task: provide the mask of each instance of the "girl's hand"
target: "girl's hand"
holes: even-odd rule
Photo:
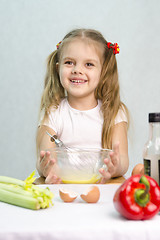
[[[119,165],[120,161],[119,147],[119,143],[113,146],[113,152],[110,153],[109,156],[110,154],[110,159],[108,158],[105,159],[104,162],[106,165],[108,169],[106,172],[103,168],[99,169],[100,174],[101,172],[102,177],[99,183],[104,184],[115,175],[118,170]]]
[[[53,169],[56,161],[54,160],[56,159],[52,159],[50,155],[50,152],[48,151],[44,152],[46,151],[42,151],[41,150],[40,155],[39,167],[44,177],[46,177],[45,182],[47,184],[57,184],[61,183],[61,179],[55,175]]]

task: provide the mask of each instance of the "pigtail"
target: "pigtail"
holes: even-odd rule
[[[44,120],[48,115],[50,111],[50,107],[53,106],[56,108],[58,108],[58,106],[63,98],[65,97],[64,89],[61,84],[60,81],[58,72],[57,67],[58,58],[57,57],[57,50],[54,51],[54,52],[50,54],[47,60],[47,69],[44,84],[44,89],[42,94],[40,107],[39,116],[39,121],[42,125]]]
[[[112,131],[114,124],[115,118],[119,110],[123,105],[125,109],[125,105],[120,101],[120,89],[119,85],[118,76],[117,64],[115,56],[113,53],[112,49],[110,49],[106,51],[105,59],[102,70],[100,83],[99,84],[95,92],[95,94],[96,98],[101,100],[102,101],[102,105],[101,109],[103,114],[104,120],[102,130],[102,135],[101,139],[103,148],[112,148]]]
[[[52,105],[56,106],[57,108],[62,98],[64,98],[64,89],[61,84],[60,81],[57,68],[57,65],[56,65],[58,61],[57,56],[57,50],[50,54],[47,60],[47,70],[45,78],[44,87],[44,89],[41,100],[41,110],[44,109],[46,114],[47,113],[48,113],[51,106]]]

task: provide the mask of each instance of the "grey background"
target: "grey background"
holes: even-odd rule
[[[131,115],[131,123],[129,133],[129,146],[130,166],[128,174],[136,163],[143,161],[142,157],[143,147],[148,137],[148,112],[160,112],[160,81],[159,77],[160,35],[160,0],[154,0],[151,1],[147,0],[101,0],[97,1],[93,0],[87,0],[83,1],[75,0],[0,0],[0,175],[7,175],[23,179],[29,175],[35,168],[36,156],[36,150],[35,139],[39,107],[46,67],[46,58],[55,48],[56,44],[60,41],[67,32],[77,27],[94,28],[102,32],[108,41],[114,42],[118,42],[120,46],[120,53],[117,57],[121,90],[121,97],[128,107]]]

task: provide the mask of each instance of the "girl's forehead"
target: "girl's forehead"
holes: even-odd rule
[[[84,50],[85,53],[85,50],[87,54],[87,51],[92,54],[96,55],[100,58],[102,59],[104,51],[102,44],[88,38],[75,38],[73,39],[65,42],[62,49],[61,56],[63,59],[64,55],[71,53],[75,53],[76,54],[79,49],[79,48]]]

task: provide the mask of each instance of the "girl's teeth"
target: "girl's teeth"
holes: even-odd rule
[[[81,83],[86,81],[78,80],[71,80],[71,82],[76,83]]]

